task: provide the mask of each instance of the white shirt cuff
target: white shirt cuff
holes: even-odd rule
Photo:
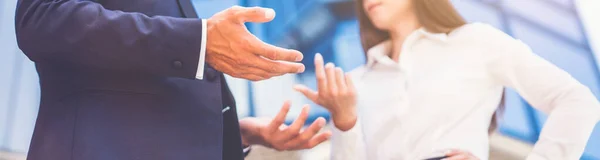
[[[203,79],[204,68],[206,51],[207,35],[207,23],[205,19],[202,19],[202,35],[200,53],[199,58],[198,65],[195,78],[201,80]]]
[[[343,131],[337,128],[336,128],[334,124],[332,124],[332,134],[337,136],[340,139],[352,139],[363,138],[361,137],[360,137],[361,127],[362,127],[358,121],[358,119],[357,118],[356,124],[350,129],[346,131]]]
[[[245,153],[249,152],[250,148],[250,146],[243,148],[243,153]]]

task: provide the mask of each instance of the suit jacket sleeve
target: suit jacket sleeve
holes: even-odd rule
[[[202,37],[202,20],[159,16],[149,17],[143,14],[109,10],[97,3],[77,0],[18,0],[15,25],[19,47],[35,63],[49,61],[67,63],[89,67],[135,72],[142,72],[154,75],[194,78],[197,70]]]

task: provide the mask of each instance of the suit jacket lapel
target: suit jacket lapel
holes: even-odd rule
[[[198,18],[198,16],[191,1],[192,0],[177,0],[179,5],[180,9],[185,17],[188,18]]]

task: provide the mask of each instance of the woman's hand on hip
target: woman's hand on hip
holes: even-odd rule
[[[315,72],[318,86],[318,91],[314,91],[303,85],[298,85],[294,87],[294,89],[304,94],[307,98],[329,110],[335,125],[339,129],[344,131],[350,129],[355,125],[357,117],[356,112],[356,91],[350,76],[345,74],[341,68],[337,67],[332,63],[324,64],[323,57],[317,53],[314,60],[315,64]]]
[[[480,159],[476,157],[471,153],[467,151],[459,150],[450,150],[444,155],[448,157],[441,160],[478,160]]]

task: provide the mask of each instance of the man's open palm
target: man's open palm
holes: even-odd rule
[[[298,62],[302,60],[303,56],[299,51],[280,48],[263,42],[248,31],[243,23],[250,22],[262,23],[271,21],[275,16],[275,12],[271,9],[256,7],[248,8],[235,6],[226,10],[219,12],[207,20],[207,41],[206,62],[216,69],[231,76],[256,81],[263,80],[289,73],[299,73],[305,70],[304,65]]]

